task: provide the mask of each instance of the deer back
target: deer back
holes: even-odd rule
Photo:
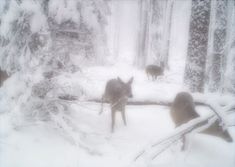
[[[191,120],[200,116],[198,114],[195,110],[195,107],[194,102],[192,97],[189,93],[185,92],[180,92],[182,93],[178,93],[174,100],[174,101],[171,108],[171,116],[176,126],[176,127],[181,125],[182,124],[186,123]]]
[[[154,75],[162,75],[163,73],[163,68],[159,66],[155,65],[148,65],[145,70],[147,74]]]
[[[117,100],[122,100],[129,97],[132,97],[132,91],[131,84],[133,80],[133,78],[132,78],[126,83],[125,83],[119,78],[115,79],[112,79],[107,82],[105,89],[105,98],[111,102],[112,103],[119,101]]]

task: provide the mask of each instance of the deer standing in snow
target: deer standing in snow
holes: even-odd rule
[[[149,80],[151,76],[152,78],[152,80],[156,80],[158,76],[164,75],[163,74],[164,70],[164,63],[162,62],[161,61],[160,66],[154,65],[148,65],[145,70],[145,71],[147,75],[147,76]]]
[[[176,128],[177,127],[195,118],[199,117],[199,114],[196,112],[193,98],[190,93],[185,92],[181,92],[177,94],[172,105],[170,114],[172,119],[175,124]],[[228,130],[224,130],[222,126],[221,127],[220,122],[221,121],[217,120],[216,121],[209,126],[209,127],[202,131],[200,132],[222,138],[223,139],[228,142],[232,142],[233,140],[232,138],[228,132]],[[185,137],[183,137],[183,145],[182,150],[186,149],[185,148]]]
[[[111,130],[113,133],[115,122],[115,115],[116,111],[120,111],[121,113],[124,124],[126,125],[126,121],[125,108],[127,101],[127,99],[133,97],[132,92],[132,87],[133,77],[129,79],[130,80],[126,83],[124,82],[118,77],[117,79],[113,79],[109,80],[106,84],[105,91],[102,97],[101,109],[100,114],[103,112],[103,101],[106,100],[110,103],[111,113]]]

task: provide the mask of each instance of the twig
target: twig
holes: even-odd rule
[[[179,141],[179,139],[183,138],[182,137],[182,136],[178,139],[172,140],[174,141],[170,143],[165,147],[155,154],[152,158],[153,161],[158,155],[159,155],[165,151],[171,146],[175,143]]]

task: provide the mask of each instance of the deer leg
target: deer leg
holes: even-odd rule
[[[126,122],[125,107],[121,112],[123,121],[125,126],[127,125]]]
[[[152,81],[154,81],[154,75],[150,76],[152,77]]]
[[[182,139],[182,144],[183,144],[181,148],[181,151],[185,151],[186,147],[186,137],[184,135]]]
[[[111,115],[112,118],[111,123],[111,132],[114,132],[115,118],[115,112],[112,108]]]
[[[104,95],[103,95],[101,99],[101,108],[99,113],[100,115],[103,111],[103,107]]]
[[[152,75],[148,73],[148,80],[151,81],[152,77]]]

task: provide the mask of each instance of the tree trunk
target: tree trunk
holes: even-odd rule
[[[191,11],[192,11],[191,15],[190,26],[189,36],[188,51],[187,55],[185,71],[184,80],[185,83],[189,88],[192,92],[202,92],[204,91],[205,69],[207,52],[208,40],[208,36],[210,17],[210,6],[211,0],[193,0],[192,3]]]
[[[143,68],[146,64],[146,60],[148,53],[148,45],[149,23],[149,10],[150,0],[141,0],[139,1],[140,5],[140,22],[139,39],[139,47],[138,54],[136,58],[136,63],[135,63],[138,67]]]
[[[168,70],[169,68],[168,60],[169,58],[170,41],[171,34],[171,30],[172,16],[173,12],[174,0],[168,0],[167,2],[166,9],[165,26],[164,31],[165,29],[164,34],[164,38],[163,53],[163,57],[164,65]]]
[[[166,5],[168,1],[161,1],[151,0],[151,4],[150,23],[149,28],[150,26],[149,37],[149,49],[147,63],[149,64],[153,64],[160,65],[160,62],[164,60],[164,56],[165,56],[164,50],[166,45],[167,35],[165,35],[169,32],[165,32],[168,30],[165,30],[167,25],[167,9]]]
[[[223,85],[224,90],[228,93],[231,93],[235,95],[235,27],[235,1],[231,0],[229,0],[228,3],[228,14],[227,25],[228,23],[227,30],[228,28],[227,35],[227,46],[228,44],[227,51],[227,59],[225,77]]]
[[[211,20],[215,22],[213,25],[212,30],[212,36],[213,34],[212,41],[212,53],[210,54],[211,58],[210,57],[209,78],[209,91],[213,92],[217,91],[222,90],[224,78],[226,63],[226,54],[227,49],[226,45],[227,39],[226,41],[227,33],[227,18],[228,4],[228,0],[217,0],[212,3],[216,3],[215,8],[215,20]]]

